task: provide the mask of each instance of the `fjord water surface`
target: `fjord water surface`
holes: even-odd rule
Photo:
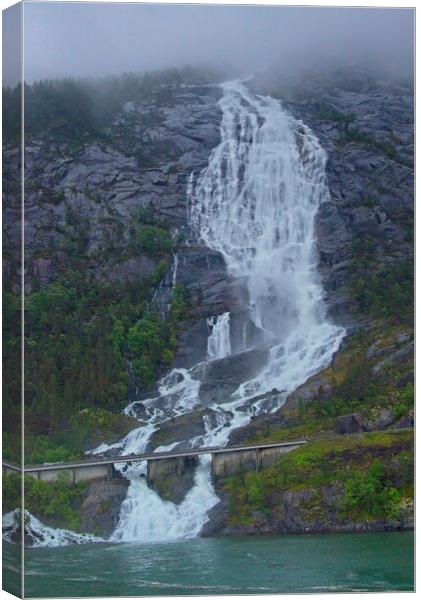
[[[154,544],[96,544],[27,550],[25,564],[25,591],[27,597],[169,595],[297,593],[344,592],[359,591],[413,591],[413,532],[392,533],[336,534],[197,539]]]

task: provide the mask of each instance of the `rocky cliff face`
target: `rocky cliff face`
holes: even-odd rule
[[[75,234],[76,223],[83,226],[83,235],[87,238],[91,267],[96,276],[114,282],[136,280],[152,273],[158,262],[153,256],[131,256],[117,249],[128,242],[132,217],[139,207],[151,208],[157,216],[168,220],[174,235],[178,233],[190,241],[188,183],[207,163],[210,152],[219,142],[220,111],[216,103],[222,93],[216,85],[182,87],[174,93],[170,104],[126,102],[122,114],[116,116],[111,124],[107,141],[98,141],[79,149],[63,144],[54,144],[50,137],[28,140],[25,151],[25,255],[27,289],[52,282],[67,263],[67,239]],[[411,88],[357,74],[351,79],[337,74],[300,84],[298,89],[269,86],[258,78],[254,84],[258,92],[266,91],[279,96],[290,111],[315,131],[328,155],[327,173],[331,199],[320,207],[317,224],[320,267],[332,316],[346,325],[356,321],[349,292],[349,266],[357,251],[354,241],[369,237],[374,243],[374,257],[377,262],[385,264],[412,256],[413,172],[413,98]],[[233,329],[241,320],[244,292],[240,282],[230,281],[221,258],[217,253],[189,244],[180,245],[176,280],[185,285],[193,297],[200,295],[201,301],[193,323],[181,337],[176,366],[190,366],[205,355],[207,332],[204,316],[230,309],[233,314]],[[10,182],[6,189],[4,220],[5,225],[4,272],[6,281],[15,276],[19,268],[16,262],[20,213],[13,178],[17,171],[19,158],[15,148],[9,146],[4,153],[6,177]],[[156,301],[165,311],[174,273],[170,271],[162,282]]]
[[[54,280],[67,261],[65,242],[77,222],[84,224],[84,235],[89,239],[88,254],[92,259],[92,269],[100,262],[101,270],[97,275],[115,282],[123,279],[138,278],[148,274],[153,270],[154,260],[150,257],[125,258],[109,252],[109,260],[101,262],[96,257],[128,240],[131,218],[139,207],[151,208],[157,216],[168,219],[174,231],[184,232],[188,238],[187,216],[188,210],[187,184],[190,174],[198,173],[206,164],[211,149],[219,142],[219,112],[216,102],[221,93],[216,86],[203,87],[192,86],[180,89],[170,105],[126,103],[123,113],[115,117],[109,129],[106,141],[98,141],[80,148],[55,143],[53,134],[41,139],[28,139],[25,148],[25,239],[27,292],[36,284],[43,286]],[[4,221],[6,226],[5,265],[6,281],[19,267],[13,260],[19,241],[18,230],[20,218],[19,204],[20,198],[10,185],[5,195]],[[17,167],[18,155],[16,148],[10,147],[4,150],[5,168],[11,179]]]

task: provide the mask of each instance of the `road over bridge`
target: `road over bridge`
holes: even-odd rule
[[[47,463],[36,465],[25,465],[23,469],[18,465],[3,460],[3,473],[7,474],[19,472],[49,482],[55,481],[61,473],[66,473],[73,483],[100,478],[106,478],[121,477],[120,472],[115,469],[115,465],[124,463],[129,464],[147,460],[147,479],[152,480],[171,474],[182,473],[185,467],[196,463],[201,455],[211,455],[213,480],[218,480],[242,471],[257,471],[274,463],[279,456],[293,450],[306,443],[304,440],[290,442],[255,445],[217,447],[205,447],[180,451],[160,452],[127,455],[110,458],[97,457],[75,462]]]

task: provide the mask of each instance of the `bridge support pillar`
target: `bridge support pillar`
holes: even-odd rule
[[[167,458],[155,460],[149,460],[147,464],[147,484],[159,494],[163,499],[168,500],[178,504],[182,501],[194,482],[195,469],[198,463],[198,456],[183,456],[181,457]]]
[[[212,454],[212,480],[214,484],[234,474],[253,471],[257,472],[273,464],[281,455],[294,450],[301,446],[302,442],[295,444],[287,444],[283,446],[264,447],[260,447],[248,449],[223,450]]]
[[[154,486],[157,481],[161,481],[174,475],[181,477],[185,472],[198,464],[198,458],[195,456],[183,456],[185,457],[166,458],[155,460],[147,460],[147,479],[148,485]]]

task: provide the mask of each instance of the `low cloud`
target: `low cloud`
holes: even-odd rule
[[[43,78],[97,76],[131,71],[135,72],[187,64],[230,68],[242,75],[274,66],[292,71],[335,63],[343,64],[360,63],[376,67],[387,73],[409,75],[413,68],[413,44],[414,11],[409,9],[294,7],[199,5],[169,5],[62,3],[25,3],[25,79],[30,82]]]

